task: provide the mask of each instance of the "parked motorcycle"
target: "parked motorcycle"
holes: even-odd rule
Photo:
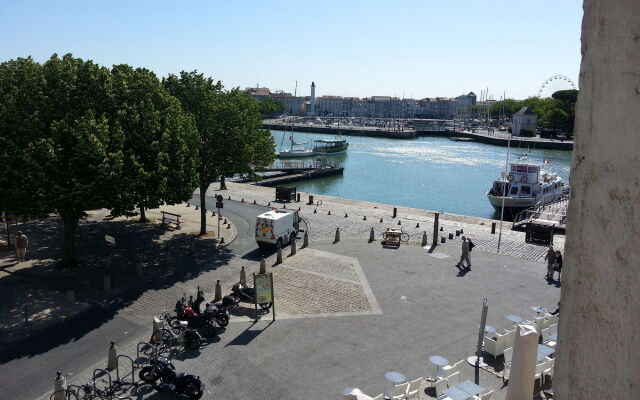
[[[150,360],[150,365],[146,365],[140,370],[139,375],[140,380],[148,383],[152,383],[157,391],[164,391],[184,395],[192,399],[199,399],[203,396],[204,385],[198,376],[176,372],[174,365],[167,358],[158,357]],[[155,383],[159,380],[159,384]]]
[[[235,298],[234,301],[236,305],[241,302],[246,303],[255,304],[255,288],[251,287],[246,287],[240,283],[236,283],[232,288],[232,294]],[[272,307],[272,303],[270,302],[268,303],[259,303],[259,306],[264,310],[268,310]]]
[[[174,327],[170,324],[169,328],[165,325],[165,321],[162,316],[156,316],[154,319],[154,330],[151,337],[151,344],[162,344],[173,345],[177,343],[183,344],[186,348],[195,350],[199,348],[202,341],[202,337],[195,328],[189,326],[188,321],[179,321]],[[204,327],[206,333],[215,335],[215,327],[208,328]]]
[[[228,310],[230,307],[220,303],[213,305],[207,302],[204,312],[200,314],[199,309],[200,305],[198,304],[197,308],[190,307],[183,302],[184,298],[177,302],[175,310],[176,314],[175,321],[181,320],[189,322],[189,326],[192,326],[196,328],[202,326],[203,321],[213,325],[212,320],[219,326],[224,328],[228,325],[229,319]]]

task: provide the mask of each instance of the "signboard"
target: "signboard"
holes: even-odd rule
[[[265,303],[269,303],[273,302],[272,289],[272,281],[271,274],[255,274],[255,290],[257,302],[258,304]]]

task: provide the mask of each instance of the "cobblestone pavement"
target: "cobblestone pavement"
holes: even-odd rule
[[[378,241],[387,228],[400,228],[411,236],[408,244],[421,246],[423,232],[427,233],[429,246],[433,241],[434,212],[397,206],[397,217],[392,219],[393,205],[388,205],[313,194],[315,205],[308,205],[308,194],[301,192],[301,202],[288,204],[289,208],[300,209],[301,215],[308,223],[310,238],[314,240],[334,239],[336,228],[339,228],[343,237],[368,239],[372,227]],[[439,226],[443,228],[438,234],[447,238],[446,246],[459,246],[459,238],[449,241],[448,234],[461,230],[477,244],[481,250],[495,252],[497,248],[499,223],[495,234],[491,234],[491,225],[494,220],[444,213],[439,215]],[[510,230],[511,222],[504,222],[501,243],[501,253],[531,261],[543,261],[547,246],[525,243],[525,233]],[[282,207],[281,203],[275,203],[275,189],[231,182],[227,184],[228,190],[224,191],[225,199],[230,198],[237,201],[243,199],[247,202],[256,201],[260,204]],[[554,246],[562,251],[564,247],[564,235],[555,235]],[[220,192],[212,187],[207,192],[207,196],[214,196]]]
[[[438,246],[437,251],[443,258],[430,257],[425,249],[415,246],[402,246],[396,250],[385,249],[380,244],[347,238],[335,244],[331,239],[312,241],[309,249],[302,250],[279,266],[272,267],[273,258],[266,260],[269,268],[311,296],[323,297],[327,286],[318,282],[316,278],[326,279],[330,285],[343,284],[369,286],[380,313],[375,313],[369,296],[364,292],[372,309],[362,314],[335,313],[335,318],[322,314],[302,314],[304,318],[278,318],[273,324],[270,318],[254,323],[234,317],[224,333],[195,352],[179,352],[174,359],[177,370],[200,375],[207,387],[204,399],[224,398],[233,399],[316,399],[339,398],[344,387],[360,387],[366,394],[377,395],[388,387],[383,374],[391,370],[403,372],[409,380],[431,375],[436,368],[425,360],[431,355],[442,355],[454,363],[473,354],[478,333],[482,299],[488,299],[489,309],[487,323],[501,330],[512,325],[504,316],[510,314],[531,318],[530,306],[541,305],[550,308],[557,303],[561,289],[543,280],[544,264],[481,251],[472,251],[474,271],[461,273],[454,266],[459,250],[451,246]],[[236,279],[240,265],[245,265],[249,274],[258,268],[258,263],[235,257],[224,267],[166,290],[146,293],[138,300],[139,306],[128,308],[132,318],[145,317],[194,284],[208,285],[217,278],[230,283]],[[494,399],[503,400],[507,393],[500,377],[480,369],[479,380],[482,387],[495,389]],[[318,266],[325,258],[356,259],[361,270],[356,269],[357,280],[336,262],[332,267]],[[308,306],[314,311],[341,310],[328,303],[317,304],[312,301],[293,311],[305,313]],[[73,383],[82,383],[90,378],[92,367],[84,371],[73,371]],[[474,380],[474,369],[465,363],[460,378]],[[118,349],[120,353],[136,355],[134,343]],[[423,398],[434,397],[429,383],[423,382]],[[141,393],[137,398],[166,399],[164,395]],[[363,297],[352,297],[353,304],[364,304]],[[487,360],[500,366],[500,360],[494,361],[489,356]],[[105,367],[104,361],[94,367]]]

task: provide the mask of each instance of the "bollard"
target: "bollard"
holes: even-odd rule
[[[61,371],[57,371],[55,380],[54,381],[54,393],[52,399],[55,400],[65,400],[66,398],[65,387],[65,381]]]
[[[491,230],[491,234],[495,234],[496,227],[496,223],[494,221],[492,224]]]
[[[366,221],[367,219],[367,218],[365,215],[363,218],[363,221]]]
[[[436,212],[434,216],[433,238],[433,245],[435,246],[437,245],[438,235],[439,217],[439,213]]]
[[[418,222],[416,225],[416,228],[420,228],[420,224]]]
[[[271,204],[272,203],[268,202],[267,206],[271,206]]]
[[[398,219],[398,224],[396,225],[401,225],[401,221],[399,220]]]
[[[368,242],[370,243],[374,241],[375,239],[374,229],[372,228],[371,227],[370,234]]]
[[[67,291],[67,298],[68,302],[72,304],[75,303],[75,293],[72,287],[69,287]]]
[[[256,200],[254,200],[253,202],[254,206],[256,204]]]
[[[230,229],[231,228],[231,224],[229,223],[228,222],[226,229]]]
[[[331,215],[331,211],[329,210],[327,215]]]
[[[301,211],[301,207],[298,207],[298,211]]]
[[[242,286],[246,286],[246,274],[245,267],[243,266],[241,267],[240,276],[240,282]]]
[[[117,349],[115,345],[115,341],[111,340],[110,347],[108,351],[108,363],[106,369],[111,371],[116,369],[118,364],[117,363]]]
[[[422,239],[422,243],[421,246],[427,246],[428,242],[428,238],[425,230],[423,233]]]
[[[464,230],[462,229],[460,229],[460,233],[463,234],[464,234]]]
[[[308,247],[308,233],[306,230],[304,235],[302,248],[304,248]]]
[[[199,210],[199,206],[197,204],[195,207],[195,210]]]
[[[227,219],[225,218],[223,222],[223,224],[227,224]]]
[[[346,214],[345,212],[345,218],[349,217],[348,216],[347,212]]]
[[[308,205],[313,205],[314,203],[314,197],[313,195],[309,195]]]
[[[225,243],[225,241],[224,237],[221,237],[220,239],[220,243],[221,245]]]
[[[187,204],[186,207],[190,207],[190,203],[189,202],[185,203]]]
[[[446,238],[445,236],[441,236],[441,243],[445,243],[446,242]]]
[[[283,263],[282,262],[282,249],[281,247],[277,247],[277,259],[276,263],[279,264]]]
[[[316,214],[317,213],[317,209],[314,209],[314,212],[312,213]]]
[[[111,293],[112,285],[111,276],[107,274],[105,274],[103,278],[103,288],[104,292],[108,295]]]
[[[215,211],[213,211],[211,215],[212,217],[216,215]]]
[[[241,203],[244,203],[244,198],[241,198]]]
[[[339,228],[336,228],[335,239],[334,238],[334,243],[336,243],[340,241],[340,232]]]
[[[285,203],[284,205],[283,203],[283,209],[286,209],[287,208]]]
[[[143,274],[143,263],[140,261],[138,261],[135,266],[136,274],[136,276],[141,277]]]
[[[214,299],[213,301],[214,303],[221,300],[222,298],[222,293],[220,281],[221,280],[217,280],[217,282],[215,286],[214,295]]]
[[[392,218],[396,218],[397,214],[397,207],[394,207],[393,210],[393,214]]]
[[[455,233],[456,237],[460,236],[460,230],[456,230]]]
[[[266,272],[266,266],[265,259],[263,258],[261,258],[260,263],[260,274],[265,274]]]
[[[443,227],[440,227],[440,231],[444,231]]]
[[[297,251],[296,246],[296,239],[292,239],[294,240],[291,240],[290,247],[291,248],[290,255],[291,256],[295,255]]]
[[[228,196],[228,200],[231,200],[231,198],[232,197]]]
[[[383,223],[383,218],[381,218],[379,222],[382,223]]]
[[[296,202],[300,202],[301,195],[299,194],[301,193],[297,193]]]
[[[449,235],[448,233],[449,239],[453,239],[454,235],[453,237],[453,233],[449,233]]]

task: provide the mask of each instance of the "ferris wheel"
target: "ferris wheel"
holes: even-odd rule
[[[538,94],[538,98],[545,98],[550,97],[556,92],[562,90],[569,90],[573,89],[576,90],[577,86],[570,78],[563,75],[556,75],[550,77],[543,82],[539,89]]]

